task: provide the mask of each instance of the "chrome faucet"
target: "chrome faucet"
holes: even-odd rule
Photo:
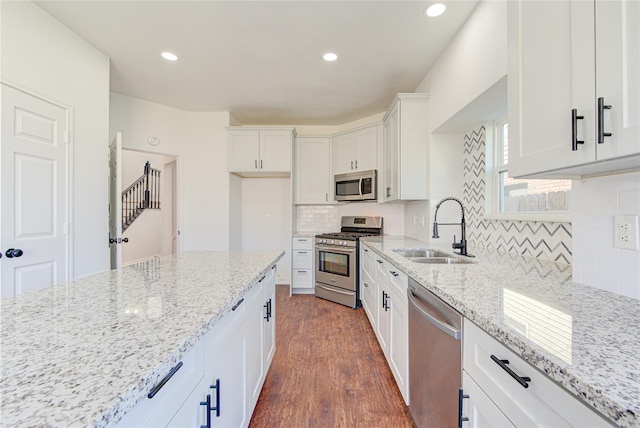
[[[455,234],[454,237],[454,241],[452,245],[452,248],[460,250],[459,254],[470,257],[475,257],[472,255],[468,254],[467,250],[466,231],[465,215],[464,211],[464,207],[461,201],[454,197],[447,197],[440,200],[436,206],[434,217],[433,228],[433,238],[439,238],[438,231],[438,225],[461,225],[461,238],[460,242],[456,242]],[[445,201],[455,201],[460,205],[462,214],[460,223],[437,223],[437,214],[440,207]]]

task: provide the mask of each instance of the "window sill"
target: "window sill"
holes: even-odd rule
[[[483,220],[499,220],[522,221],[558,222],[566,222],[571,223],[572,219],[571,212],[522,212],[520,213],[495,213],[483,216]]]

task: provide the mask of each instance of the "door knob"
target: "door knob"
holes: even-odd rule
[[[8,258],[21,257],[23,254],[23,250],[10,248],[5,252],[5,256]]]

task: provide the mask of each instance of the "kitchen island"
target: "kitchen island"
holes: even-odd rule
[[[133,407],[231,310],[233,305],[254,288],[285,253],[277,251],[189,251],[172,256],[165,256],[119,269],[97,274],[45,289],[1,301],[0,372],[0,425],[4,427],[25,426],[113,426]]]
[[[554,381],[621,427],[640,427],[640,304],[637,300],[572,282],[572,266],[486,250],[471,249],[477,263],[444,265],[415,263],[393,251],[399,249],[434,248],[453,253],[449,245],[435,245],[409,238],[384,236],[363,239],[363,244],[457,310],[465,317]]]

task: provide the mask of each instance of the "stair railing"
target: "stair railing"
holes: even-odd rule
[[[129,186],[122,192],[122,230],[125,231],[140,215],[146,209],[160,209],[160,170],[151,167],[150,162],[147,161],[144,168],[144,174]]]

